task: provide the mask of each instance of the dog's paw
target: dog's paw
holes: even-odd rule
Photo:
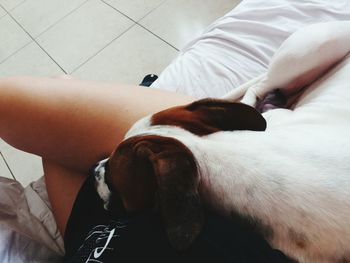
[[[269,110],[279,108],[286,108],[287,106],[287,100],[286,96],[279,90],[277,89],[267,94],[266,95],[263,99],[259,100],[256,106],[256,109],[261,113],[263,113]]]

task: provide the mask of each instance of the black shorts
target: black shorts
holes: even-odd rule
[[[192,247],[188,251],[180,253],[171,248],[159,216],[152,212],[140,214],[128,217],[114,212],[113,214],[103,209],[103,203],[95,189],[93,176],[89,176],[83,185],[77,197],[67,224],[64,241],[66,251],[65,262],[155,262],[237,262],[241,263],[250,262],[256,263],[291,262],[280,252],[272,249],[262,238],[246,226],[240,223],[207,212],[205,226]]]

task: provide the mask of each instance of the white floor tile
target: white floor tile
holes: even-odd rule
[[[21,28],[4,10],[9,11],[22,26],[35,37],[41,34],[37,39],[46,51],[64,68],[69,72],[82,65],[74,74],[80,78],[104,81],[112,81],[136,84],[140,82],[144,75],[151,73],[159,74],[172,60],[177,55],[177,51],[141,27],[136,25],[126,32],[134,23],[121,14],[117,10],[137,21],[146,15],[140,23],[179,49],[187,42],[201,33],[204,28],[214,20],[233,8],[239,0],[168,0],[164,2],[160,0],[102,0],[115,8],[111,7],[99,0],[41,0],[0,0],[0,4],[4,9],[0,8],[0,77],[18,75],[49,76],[62,74],[62,71],[52,60]],[[43,173],[40,157],[21,152],[0,141],[0,149],[14,174],[19,181],[25,185],[39,178]],[[12,176],[0,155],[0,176]]]
[[[9,15],[6,16],[0,19],[0,34],[1,38],[0,43],[0,63],[9,56],[24,46],[31,41],[31,39],[18,25]]]
[[[139,22],[141,24],[179,49],[185,46],[184,45],[197,36],[199,36],[207,26],[215,20],[234,8],[240,1],[238,0],[169,0]]]
[[[141,27],[136,25],[131,29],[83,66],[76,71],[73,75],[85,79],[104,81],[111,81],[134,84],[139,84],[145,75],[151,73],[159,74],[172,60],[177,55],[177,51]]]
[[[0,156],[0,177],[4,177],[8,178],[13,179],[13,178],[10,172],[3,159],[1,155]],[[0,151],[1,153],[1,149],[0,147]]]
[[[161,4],[165,0],[132,0],[134,1],[126,0],[105,0],[103,1],[111,5],[129,17],[136,21],[140,20],[141,18]]]
[[[60,65],[68,72],[72,71],[112,41],[134,23],[109,6],[97,0],[90,0],[76,11],[63,19],[39,37],[37,40]]]
[[[35,42],[32,42],[16,53],[3,62],[0,66],[0,77],[5,77],[23,75],[43,77],[50,76],[56,76],[61,75],[64,73],[50,58]]]
[[[1,18],[6,15],[6,11],[0,6],[0,18]]]
[[[29,154],[18,150],[9,145],[2,141],[0,141],[0,148],[3,155],[7,162],[17,181],[18,181],[24,186],[26,186],[33,181],[37,180],[39,178],[43,175],[43,170],[41,160],[41,158],[35,155]]]
[[[26,0],[25,2],[10,12],[14,17],[34,38],[58,21],[63,17],[78,7],[87,0]]]
[[[3,7],[9,11],[10,10],[14,8],[25,1],[26,0],[0,0],[0,5],[4,6]]]

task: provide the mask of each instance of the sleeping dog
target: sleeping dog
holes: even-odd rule
[[[350,49],[350,22],[333,22],[310,26],[295,33],[282,45],[273,58],[267,73],[235,90],[224,99],[203,99],[184,106],[170,108],[137,121],[126,135],[124,140],[107,160],[102,161],[96,169],[97,189],[107,209],[111,194],[110,190],[119,194],[127,211],[135,211],[156,207],[160,210],[170,242],[177,250],[184,250],[190,246],[201,230],[204,220],[203,206],[207,207],[227,217],[238,216],[248,220],[260,229],[263,236],[270,244],[298,262],[350,262],[350,105],[350,58],[347,54]],[[278,88],[285,102],[285,107],[274,109],[268,98]],[[259,105],[264,109],[273,109],[262,114],[254,108]],[[242,97],[242,103],[235,101]],[[105,171],[107,162],[109,169]]]

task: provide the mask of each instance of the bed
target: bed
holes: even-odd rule
[[[312,23],[336,20],[347,20],[350,16],[350,1],[316,1],[280,0],[261,1],[247,0],[241,2],[236,8],[210,25],[201,36],[188,43],[170,65],[165,69],[151,88],[165,89],[187,94],[200,98],[207,97],[221,97],[242,84],[265,72],[275,51],[288,36],[299,28]],[[0,177],[0,254],[1,262],[60,262],[64,253],[63,242],[54,220],[48,199],[43,178],[24,188],[16,181]]]

